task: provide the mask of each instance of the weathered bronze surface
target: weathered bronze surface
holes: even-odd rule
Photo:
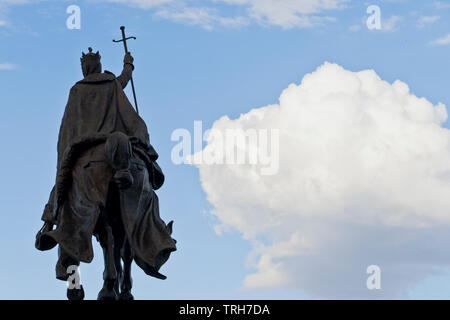
[[[102,74],[101,56],[90,48],[88,54],[82,53],[81,63],[84,79],[78,82],[71,88],[69,98],[61,124],[57,149],[58,153],[56,182],[42,216],[44,225],[36,236],[36,249],[49,250],[58,245],[58,259],[56,267],[56,277],[61,280],[70,280],[73,268],[82,262],[89,263],[93,260],[92,236],[96,237],[103,249],[105,268],[103,276],[104,284],[97,299],[132,299],[131,265],[133,261],[149,275],[161,279],[167,278],[158,271],[176,248],[176,241],[171,237],[172,223],[167,224],[160,218],[158,198],[155,192],[164,183],[164,176],[156,161],[159,156],[150,143],[146,124],[133,108],[123,90],[131,79],[134,59],[126,50],[123,71],[118,77],[107,71]],[[68,299],[84,299],[83,286],[69,287],[67,293]]]

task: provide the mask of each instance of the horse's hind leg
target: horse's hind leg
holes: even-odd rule
[[[105,269],[103,274],[104,284],[101,290],[98,295],[98,300],[118,300],[118,295],[115,289],[117,278],[117,272],[115,264],[114,255],[114,239],[113,234],[112,227],[109,223],[108,219],[105,212],[103,211],[100,216],[97,226],[97,232],[99,239],[100,244],[103,250],[104,256]]]
[[[121,252],[121,256],[123,260],[124,264],[121,280],[121,287],[120,300],[134,300],[132,293],[131,295],[132,283],[131,270],[131,266],[133,259],[133,252],[127,238],[125,238]]]

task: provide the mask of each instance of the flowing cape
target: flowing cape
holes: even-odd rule
[[[41,234],[35,246],[41,250],[48,250],[58,244],[75,259],[89,263],[93,258],[91,239],[99,211],[94,210],[84,217],[77,213],[71,212],[73,208],[72,198],[67,196],[73,185],[73,171],[78,159],[88,150],[103,144],[111,133],[120,131],[129,137],[135,154],[145,163],[151,185],[155,191],[164,183],[164,175],[156,162],[158,155],[150,143],[146,124],[135,111],[125,94],[120,83],[111,72],[90,74],[71,88],[69,98],[61,124],[58,142],[58,154],[56,183],[44,212],[43,220],[54,222],[57,226],[55,230]],[[121,213],[127,237],[135,253],[135,261],[147,274],[161,278],[157,271],[168,258],[170,253],[176,250],[175,240],[170,237],[172,225],[167,226],[159,216],[158,200],[155,193],[151,192],[138,193],[132,201],[133,194],[126,197],[121,196]],[[73,238],[74,227],[87,231]],[[141,202],[147,205],[136,206]]]

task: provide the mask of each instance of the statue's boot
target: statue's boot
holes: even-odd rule
[[[49,240],[44,237],[43,239],[42,235],[48,232],[53,230],[53,224],[49,222],[45,221],[43,226],[38,232],[36,235],[35,243],[35,247],[39,250],[48,250],[53,248],[56,244],[54,241],[42,241],[42,239],[47,240]]]
[[[120,132],[113,132],[108,138],[105,144],[105,153],[107,161],[116,172],[113,178],[116,183],[120,189],[125,189],[129,187],[133,184],[133,177],[129,169],[131,160],[132,152],[132,148],[128,136]]]

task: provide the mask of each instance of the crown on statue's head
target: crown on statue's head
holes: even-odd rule
[[[86,53],[82,52],[82,56],[80,59],[82,63],[89,61],[96,61],[100,62],[101,56],[99,55],[99,51],[98,51],[95,53],[92,52],[92,48],[90,47],[88,48],[89,52],[90,53],[84,54]]]

